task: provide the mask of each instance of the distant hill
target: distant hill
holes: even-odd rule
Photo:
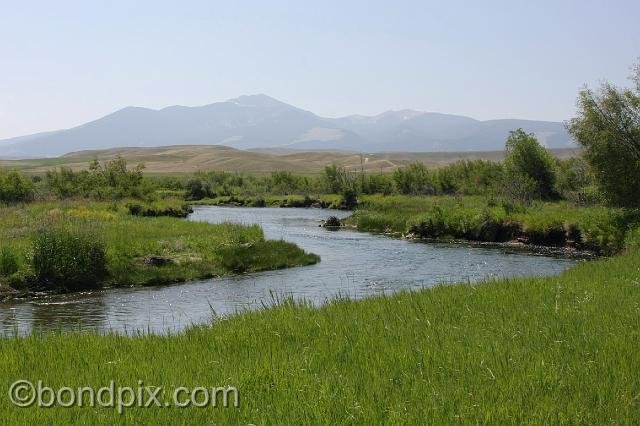
[[[508,131],[521,127],[536,134],[544,145],[550,148],[566,148],[574,146],[562,123],[524,120],[501,120],[479,121],[468,117],[410,110],[390,111],[374,116],[351,116],[335,119],[321,117],[264,95],[251,95],[197,107],[173,106],[158,110],[138,107],[127,107],[97,120],[69,129],[26,136],[0,141],[0,157],[55,157],[69,152],[91,149],[106,149],[118,147],[150,147],[174,145],[222,145],[240,149],[278,148],[304,150],[347,150],[361,152],[407,151],[416,152],[502,150]]]
[[[351,170],[360,170],[362,166],[369,173],[387,173],[412,162],[419,161],[430,167],[435,167],[463,159],[482,159],[500,161],[504,156],[504,151],[477,152],[401,153],[380,153],[361,155],[356,153],[342,152],[318,151],[311,152],[271,150],[249,151],[220,146],[174,146],[147,148],[119,148],[76,152],[55,158],[14,160],[0,160],[0,167],[20,170],[27,173],[40,174],[57,167],[64,166],[77,170],[86,169],[94,158],[103,161],[112,159],[119,155],[127,159],[130,164],[145,163],[145,174],[181,174],[209,170],[263,174],[281,170],[291,171],[300,174],[316,174],[321,172],[325,166],[333,163]],[[578,153],[575,149],[552,150],[557,157],[568,157]]]

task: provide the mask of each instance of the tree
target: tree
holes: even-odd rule
[[[543,147],[538,142],[536,138],[533,134],[528,134],[521,128],[511,132],[506,142],[506,155],[504,165],[505,178],[507,185],[511,185],[516,182],[527,187],[527,191],[534,191],[531,195],[537,198],[553,198],[557,196],[554,188],[555,180],[555,161],[552,155]]]
[[[21,202],[30,201],[34,195],[34,187],[32,181],[24,177],[19,173],[15,171],[11,171],[6,173],[0,170],[0,202]]]
[[[620,206],[640,207],[640,64],[637,64],[631,79],[634,84],[633,88],[618,88],[605,81],[596,94],[588,88],[581,90],[578,97],[578,115],[568,122],[568,129],[575,139],[584,149],[584,157],[591,169],[597,184],[607,200],[612,204]]]

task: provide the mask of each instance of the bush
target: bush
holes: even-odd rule
[[[609,83],[603,83],[598,93],[585,88],[579,93],[577,117],[571,120],[568,127],[569,131],[584,150],[584,158],[588,163],[598,185],[608,201],[613,205],[629,207],[640,207],[640,135],[640,65],[638,65],[632,78],[635,84],[635,88],[618,88]]]
[[[589,196],[589,187],[593,186],[593,178],[589,172],[588,167],[583,158],[577,157],[557,161],[557,168],[556,191],[564,198],[582,204],[592,201]]]
[[[505,176],[505,182],[510,182],[519,181],[519,185],[527,188],[527,192],[531,192],[531,195],[537,198],[555,198],[557,195],[555,191],[555,164],[553,156],[541,146],[533,134],[528,134],[520,129],[511,132],[509,137],[506,142],[506,157],[504,162]]]
[[[93,235],[83,231],[75,229],[54,228],[43,230],[34,238],[32,262],[36,283],[50,289],[59,289],[72,291],[99,287],[101,282],[107,275],[106,256],[104,244]]]
[[[120,199],[126,197],[140,198],[147,195],[154,189],[150,183],[144,180],[142,173],[145,165],[139,164],[133,169],[128,169],[126,160],[120,156],[101,165],[96,159],[87,170],[76,172],[67,167],[62,167],[58,170],[48,171],[45,178],[46,186],[50,192],[60,198],[65,198],[77,196],[99,199]]]
[[[356,191],[352,189],[346,189],[342,192],[341,199],[341,208],[348,210],[352,210],[357,207],[357,203],[358,204]]]
[[[0,202],[23,202],[32,200],[34,195],[34,187],[32,181],[23,177],[20,173],[13,171],[7,173],[0,171]]]
[[[422,163],[417,162],[411,164],[404,168],[396,169],[393,174],[393,179],[398,190],[401,194],[410,195],[417,195],[426,194],[431,195],[435,193],[435,189],[432,178],[426,166]]]

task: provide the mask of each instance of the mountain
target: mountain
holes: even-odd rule
[[[120,147],[152,147],[174,145],[223,145],[241,149],[283,148],[298,150],[344,150],[374,152],[395,151],[423,152],[452,151],[485,151],[502,149],[509,130],[521,127],[536,134],[542,143],[551,148],[565,148],[573,145],[562,124],[557,122],[518,120],[501,120],[479,121],[468,117],[410,110],[390,111],[374,116],[351,116],[340,118],[325,118],[264,95],[250,95],[198,107],[172,106],[157,110],[138,107],[128,107],[96,120],[74,128],[26,136],[0,141],[0,157],[52,157],[75,151],[105,149]]]

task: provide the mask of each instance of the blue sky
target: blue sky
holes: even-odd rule
[[[75,126],[129,105],[158,108],[170,105],[201,105],[245,94],[264,93],[321,115],[375,114],[388,109],[408,108],[466,115],[480,119],[514,117],[563,121],[574,114],[576,93],[584,83],[594,86],[602,79],[626,85],[631,66],[640,56],[640,2],[636,1],[412,1],[231,1],[40,1],[0,1],[0,138]]]

